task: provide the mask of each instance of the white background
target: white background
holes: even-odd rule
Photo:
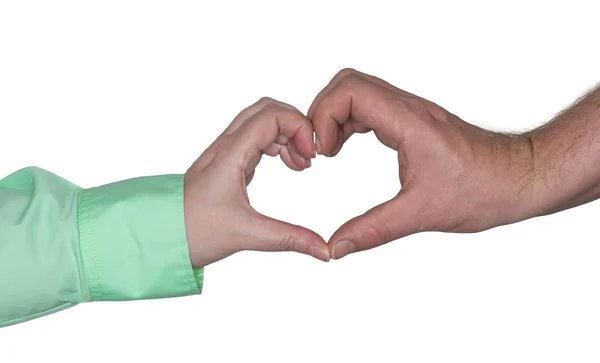
[[[506,131],[526,130],[543,123],[600,80],[600,56],[596,2],[567,1],[558,7],[547,1],[524,2],[396,1],[385,4],[373,1],[351,2],[182,1],[0,2],[0,178],[25,166],[41,166],[85,188],[136,176],[183,172],[240,110],[265,95],[293,104],[305,113],[315,95],[343,67],[355,67],[436,102],[471,123]],[[173,362],[305,362],[310,361],[353,362],[598,362],[600,358],[600,240],[597,223],[600,204],[592,203],[577,209],[473,235],[425,233],[326,264],[301,255],[244,252],[208,267],[202,296],[150,301],[84,304],[50,316],[0,330],[0,362],[41,361],[59,357],[66,362],[136,362],[151,359]],[[311,169],[300,173],[287,170],[278,159],[264,158],[249,191],[252,204],[263,213],[312,228],[327,239],[341,223],[394,195],[399,188],[395,153],[379,144],[373,134],[354,136],[335,159],[316,158]]]

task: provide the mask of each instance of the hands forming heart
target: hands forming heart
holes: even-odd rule
[[[350,253],[369,249],[412,234],[427,231],[468,233],[481,231],[527,218],[532,214],[531,207],[532,184],[530,175],[531,149],[527,138],[490,132],[469,124],[437,105],[393,86],[378,78],[352,70],[343,70],[337,74],[315,99],[306,116],[292,106],[265,97],[242,111],[227,128],[187,171],[185,179],[185,211],[187,235],[193,267],[202,267],[243,250],[274,251],[294,251],[310,255],[324,261],[341,258]],[[263,154],[280,157],[289,168],[299,171],[311,166],[310,160],[318,153],[332,157],[339,153],[345,141],[354,133],[364,133],[373,131],[382,144],[397,151],[401,189],[394,198],[348,221],[335,232],[327,243],[317,233],[305,228],[273,219],[256,212],[250,205],[246,189]]]

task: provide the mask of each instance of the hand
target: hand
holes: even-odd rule
[[[186,173],[184,187],[185,221],[192,263],[195,268],[202,267],[243,250],[272,251],[294,251],[310,255],[325,262],[330,260],[328,247],[322,237],[308,229],[263,216],[254,210],[250,205],[246,187],[251,181],[263,154],[274,156],[278,155],[291,170],[301,171],[311,166],[310,159],[316,156],[312,125],[305,116],[291,106],[270,99],[264,98],[242,111],[216,140],[197,160]]]
[[[533,184],[531,140],[524,136],[513,136],[489,132],[469,124],[435,104],[397,88],[378,78],[352,70],[342,70],[317,96],[308,113],[317,137],[317,153],[332,156],[337,154],[346,140],[354,133],[363,133],[373,130],[380,142],[398,152],[400,192],[392,199],[347,222],[336,231],[328,242],[332,258],[337,259],[356,251],[369,249],[408,235],[424,231],[479,232],[499,225],[511,223],[533,216],[532,207]]]

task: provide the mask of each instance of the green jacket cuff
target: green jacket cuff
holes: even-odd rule
[[[162,175],[131,179],[83,190],[79,193],[78,214],[78,223],[81,255],[90,301],[116,301],[161,298],[183,296],[201,293],[203,284],[203,269],[192,269],[186,235],[183,200],[183,175]]]

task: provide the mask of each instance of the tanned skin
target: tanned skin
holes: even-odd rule
[[[381,143],[397,151],[401,189],[394,198],[348,221],[335,232],[328,242],[332,258],[338,259],[350,253],[369,249],[412,234],[427,231],[473,233],[539,216],[551,214],[595,200],[600,196],[600,91],[594,89],[543,127],[521,134],[507,134],[488,131],[468,123],[440,106],[396,87],[376,77],[348,68],[338,73],[314,100],[308,114],[316,133],[318,154],[335,156],[353,133],[374,132]]]

